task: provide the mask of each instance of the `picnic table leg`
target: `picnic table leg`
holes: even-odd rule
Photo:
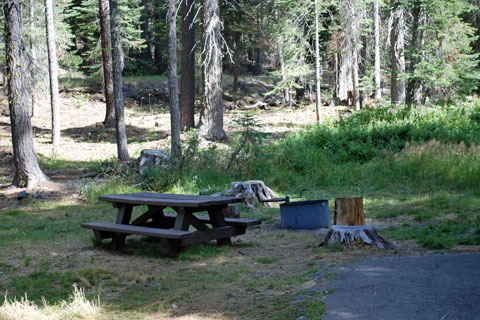
[[[226,224],[225,219],[223,213],[223,209],[226,207],[222,207],[218,208],[214,208],[210,209],[207,211],[213,228],[221,227],[226,226]],[[217,239],[217,244],[226,244],[230,245],[231,243],[231,238],[229,237],[227,238]]]
[[[167,256],[170,257],[174,258],[178,256],[178,253],[181,248],[179,243],[177,240],[173,239],[167,239],[167,245],[168,243],[167,252]]]
[[[174,207],[176,208],[172,208],[177,212],[177,218],[176,216],[174,228],[176,230],[188,231],[190,224],[191,220],[190,216],[193,214],[185,209],[186,208],[180,207]]]
[[[118,207],[118,209],[116,221],[117,224],[129,224],[131,217],[132,213],[133,205],[129,204],[116,204],[116,207]],[[115,233],[113,237],[111,246],[113,250],[118,250],[122,249],[125,243],[126,235],[124,234],[119,233]]]

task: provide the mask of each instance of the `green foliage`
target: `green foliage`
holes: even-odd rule
[[[98,0],[93,0],[79,1],[72,1],[65,11],[65,15],[74,35],[76,39],[76,55],[81,58],[81,66],[83,71],[92,74],[99,74],[101,65],[100,26]],[[140,19],[142,9],[143,9],[141,0],[127,1],[129,0],[119,0],[118,5],[120,13],[120,22],[119,27],[123,52],[127,58],[129,50],[133,48],[138,48],[143,46],[143,41],[140,36],[141,32],[139,25],[142,23]]]
[[[255,260],[259,263],[264,264],[270,264],[278,262],[278,258],[271,257],[265,256],[260,256]]]
[[[241,174],[245,176],[253,176],[256,170],[256,163],[260,161],[263,155],[262,152],[262,146],[265,136],[263,133],[258,131],[260,126],[254,116],[247,112],[243,117],[234,120],[241,128],[240,136],[238,138],[232,145],[233,152],[226,167],[226,171],[232,170],[236,175]]]
[[[477,68],[479,53],[472,52],[472,44],[476,40],[474,28],[465,22],[463,16],[478,8],[463,0],[434,1],[428,0],[416,0],[405,3],[408,9],[414,11],[416,6],[425,17],[426,24],[420,27],[425,39],[419,43],[415,43],[407,49],[407,54],[410,59],[418,59],[413,71],[407,74],[407,81],[416,80],[421,81],[423,88],[423,95],[435,103],[442,103],[456,97],[465,97],[478,87],[480,78],[480,73]]]

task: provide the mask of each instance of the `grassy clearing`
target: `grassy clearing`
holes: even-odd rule
[[[318,315],[325,311],[319,295],[312,294],[300,302],[292,302],[299,286],[310,279],[317,266],[315,261],[304,265],[303,261],[310,260],[311,245],[317,237],[313,234],[294,234],[274,229],[256,228],[258,236],[245,239],[239,239],[231,246],[202,245],[189,247],[181,253],[178,259],[165,258],[163,244],[141,237],[134,237],[128,241],[126,250],[119,254],[106,250],[106,244],[96,246],[90,231],[79,228],[80,223],[86,221],[112,221],[116,212],[111,206],[95,201],[95,193],[84,193],[88,202],[74,204],[66,200],[60,202],[32,200],[20,208],[0,212],[0,246],[8,260],[0,261],[0,291],[4,294],[8,292],[7,302],[11,305],[27,293],[29,301],[41,306],[43,299],[58,306],[70,295],[73,284],[85,288],[85,296],[91,300],[100,295],[102,305],[99,318],[148,318],[150,314],[160,314],[166,318],[172,316],[181,317],[199,313],[198,319],[210,319],[221,313],[223,318],[256,319],[283,319],[301,315]],[[268,217],[265,227],[272,228],[279,220],[278,213],[271,209],[259,211],[258,216]],[[119,191],[107,183],[98,193]],[[51,312],[46,307],[38,307],[38,312],[45,314]],[[133,215],[139,215],[145,208],[137,207]]]
[[[160,314],[166,318],[195,316],[199,319],[212,319],[218,316],[228,319],[293,319],[304,314],[309,319],[319,319],[326,310],[320,297],[331,288],[314,292],[304,288],[318,270],[345,258],[352,263],[373,252],[362,248],[357,256],[342,246],[319,248],[315,246],[319,239],[315,234],[291,232],[279,229],[279,209],[261,208],[256,212],[241,208],[241,217],[262,219],[263,225],[251,229],[231,246],[193,246],[182,252],[178,259],[165,258],[163,244],[143,237],[131,237],[123,253],[114,253],[106,250],[107,243],[96,245],[89,230],[79,229],[79,224],[86,221],[113,221],[116,212],[110,205],[96,201],[99,195],[146,190],[151,191],[193,194],[209,194],[224,190],[235,180],[262,179],[281,196],[298,194],[301,189],[309,189],[304,198],[328,198],[332,207],[334,197],[360,195],[364,196],[365,214],[373,223],[385,226],[380,232],[388,238],[399,240],[414,240],[427,249],[441,249],[480,244],[480,146],[480,107],[474,103],[455,107],[414,110],[407,108],[388,110],[384,108],[363,110],[346,119],[324,126],[316,126],[277,141],[268,134],[256,134],[251,145],[241,151],[229,170],[224,170],[243,133],[242,128],[231,140],[228,146],[218,147],[214,145],[201,149],[194,134],[190,135],[184,149],[189,149],[182,170],[151,170],[145,178],[138,177],[134,163],[119,164],[114,159],[90,163],[79,163],[42,157],[42,165],[50,170],[72,170],[76,167],[86,167],[105,179],[104,184],[94,180],[83,180],[80,189],[83,202],[38,200],[28,199],[16,208],[0,211],[0,247],[6,258],[0,257],[0,289],[11,297],[22,297],[26,291],[30,299],[40,305],[42,296],[53,303],[66,299],[74,283],[84,287],[87,298],[102,297],[102,316],[138,319]],[[135,207],[134,216],[139,215],[145,208]]]

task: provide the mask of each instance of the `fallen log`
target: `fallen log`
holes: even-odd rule
[[[360,244],[374,245],[380,248],[387,249],[393,249],[394,247],[391,243],[380,235],[374,227],[366,225],[358,226],[334,225],[329,228],[323,241],[319,243],[319,246],[326,246],[328,247],[336,243],[344,244],[347,247],[351,247]]]

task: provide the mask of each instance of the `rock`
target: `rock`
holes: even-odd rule
[[[20,201],[25,199],[28,195],[26,191],[22,191],[18,193],[17,196],[17,200],[19,200]]]
[[[145,173],[146,169],[152,166],[158,166],[167,169],[169,168],[170,156],[166,151],[162,150],[157,150],[145,149],[142,150],[139,159],[138,157],[139,174],[143,176]]]
[[[240,218],[240,216],[239,209],[237,204],[229,204],[228,207],[223,210],[224,217],[229,218]]]
[[[297,316],[296,320],[306,320],[307,318],[307,317],[303,315],[298,317]]]

